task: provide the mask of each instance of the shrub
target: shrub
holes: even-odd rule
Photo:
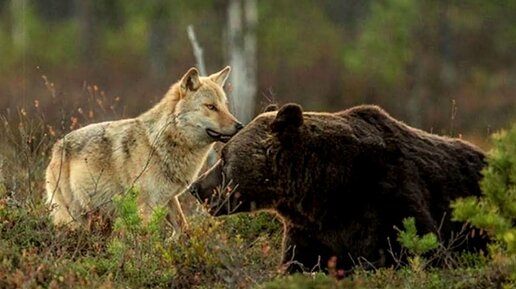
[[[258,222],[253,222],[253,217],[239,216],[217,219],[208,216],[201,211],[196,211],[191,217],[189,230],[186,234],[172,237],[172,229],[168,227],[165,221],[166,212],[163,208],[155,210],[148,224],[143,223],[138,213],[136,202],[138,192],[134,188],[114,199],[117,215],[112,234],[107,246],[107,254],[101,258],[88,258],[87,262],[102,272],[112,274],[113,281],[125,284],[135,288],[151,287],[156,288],[202,288],[206,284],[210,284],[209,288],[217,287],[224,288],[248,287],[261,279],[267,279],[276,274],[274,268],[278,260],[270,255],[271,247],[279,248],[279,239],[272,239],[258,229],[246,225],[270,220],[271,216],[261,215],[254,217]],[[233,232],[247,232],[245,238]]]
[[[466,221],[476,227],[486,231],[491,238],[496,241],[497,246],[490,246],[494,255],[498,254],[507,256],[508,262],[516,265],[516,151],[516,124],[509,131],[502,131],[494,135],[494,147],[489,153],[487,159],[488,164],[482,172],[483,178],[480,183],[482,193],[482,197],[470,197],[458,200],[452,204],[453,210],[453,217],[455,220]],[[512,278],[516,280],[516,273],[513,273]]]
[[[398,240],[402,246],[408,249],[409,253],[416,256],[424,254],[438,247],[438,241],[436,235],[432,233],[425,234],[424,236],[420,237],[417,234],[415,222],[415,217],[411,217],[403,220],[404,230],[398,232]]]
[[[314,273],[316,274],[307,275],[295,274],[297,275],[288,276],[284,278],[279,278],[273,281],[265,283],[256,287],[256,289],[344,289],[359,288],[356,283],[350,280],[339,281],[322,273]]]
[[[425,260],[422,255],[427,253],[437,248],[439,244],[437,237],[434,233],[428,233],[420,237],[417,234],[416,226],[414,217],[410,217],[403,220],[404,230],[399,231],[397,239],[404,248],[406,248],[411,256],[408,258],[409,264],[411,268],[414,272],[419,272],[423,270],[426,265]]]
[[[509,253],[516,254],[516,229],[515,225],[516,221],[516,124],[510,131],[503,131],[494,135],[495,146],[488,156],[488,165],[483,171],[483,178],[480,184],[482,191],[482,196],[478,198],[474,197],[470,197],[458,200],[453,205],[454,210],[453,215],[454,219],[469,222],[474,226],[484,230],[494,239],[502,243]]]

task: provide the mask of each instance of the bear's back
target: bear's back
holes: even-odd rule
[[[419,227],[423,232],[436,231],[440,226],[444,238],[452,231],[459,231],[461,225],[449,222],[451,215],[450,203],[457,198],[473,195],[480,195],[479,181],[481,177],[481,171],[485,164],[485,154],[475,146],[459,139],[436,135],[409,126],[404,123],[393,118],[380,108],[376,106],[359,106],[338,113],[350,126],[355,135],[362,135],[368,137],[369,132],[374,132],[382,144],[382,153],[376,153],[376,163],[386,171],[377,183],[381,184],[380,188],[387,197],[385,204],[390,205],[392,211],[404,212],[405,216],[416,216],[419,222]]]
[[[457,198],[472,195],[480,195],[479,181],[481,177],[481,171],[485,164],[483,152],[473,145],[459,139],[435,135],[409,126],[393,118],[379,107],[371,105],[363,105],[335,113],[305,112],[301,144],[296,153],[304,152],[304,157],[299,157],[298,168],[311,176],[311,180],[319,180],[314,184],[305,182],[301,185],[316,192],[322,206],[312,205],[314,216],[323,213],[333,219],[348,218],[361,213],[365,208],[378,206],[378,212],[398,220],[403,217],[419,214],[421,220],[428,220],[422,226],[424,231],[431,231],[445,215],[448,220],[451,214],[450,202]],[[443,230],[450,231],[451,227]]]

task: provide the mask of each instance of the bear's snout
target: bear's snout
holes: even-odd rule
[[[194,196],[199,199],[200,199],[199,194],[199,188],[197,184],[195,183],[194,183],[190,185],[187,190],[188,191]]]
[[[188,191],[194,196],[201,202],[212,201],[214,192],[223,185],[222,168],[222,162],[220,159],[216,164],[203,174],[197,178],[197,180],[192,183],[189,188]]]

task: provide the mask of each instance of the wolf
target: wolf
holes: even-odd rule
[[[88,213],[93,212],[100,212],[102,216],[112,217],[114,209],[112,198],[134,187],[138,192],[137,207],[140,215],[144,222],[148,222],[153,211],[160,206],[169,209],[167,218],[177,234],[189,227],[181,208],[178,197],[198,174],[211,148],[216,141],[226,142],[244,126],[228,110],[228,99],[223,88],[231,70],[229,65],[222,70],[207,77],[201,77],[196,67],[189,69],[177,83],[173,84],[160,102],[138,117],[92,124],[71,132],[54,144],[51,159],[46,171],[46,200],[51,209],[51,216],[54,224],[75,227],[88,224]]]

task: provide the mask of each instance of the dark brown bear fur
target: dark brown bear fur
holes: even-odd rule
[[[302,269],[310,269],[319,264],[324,268],[331,257],[336,255],[340,268],[349,269],[363,257],[374,266],[390,266],[394,261],[388,250],[399,252],[400,247],[396,240],[396,231],[393,226],[400,228],[404,218],[414,215],[419,233],[436,232],[443,241],[449,239],[451,233],[460,231],[463,224],[450,221],[450,201],[460,197],[480,194],[479,183],[485,156],[479,149],[464,141],[434,135],[408,126],[394,119],[377,106],[360,106],[336,113],[303,112],[299,105],[287,104],[277,112],[266,112],[260,115],[229,141],[223,148],[220,161],[193,184],[190,191],[202,201],[217,200],[211,210],[213,216],[258,210],[273,210],[281,216],[285,226],[283,263],[288,266],[287,271],[292,272]],[[231,184],[222,192],[215,190],[225,180],[231,180]],[[465,240],[460,247],[471,248],[472,240]]]

